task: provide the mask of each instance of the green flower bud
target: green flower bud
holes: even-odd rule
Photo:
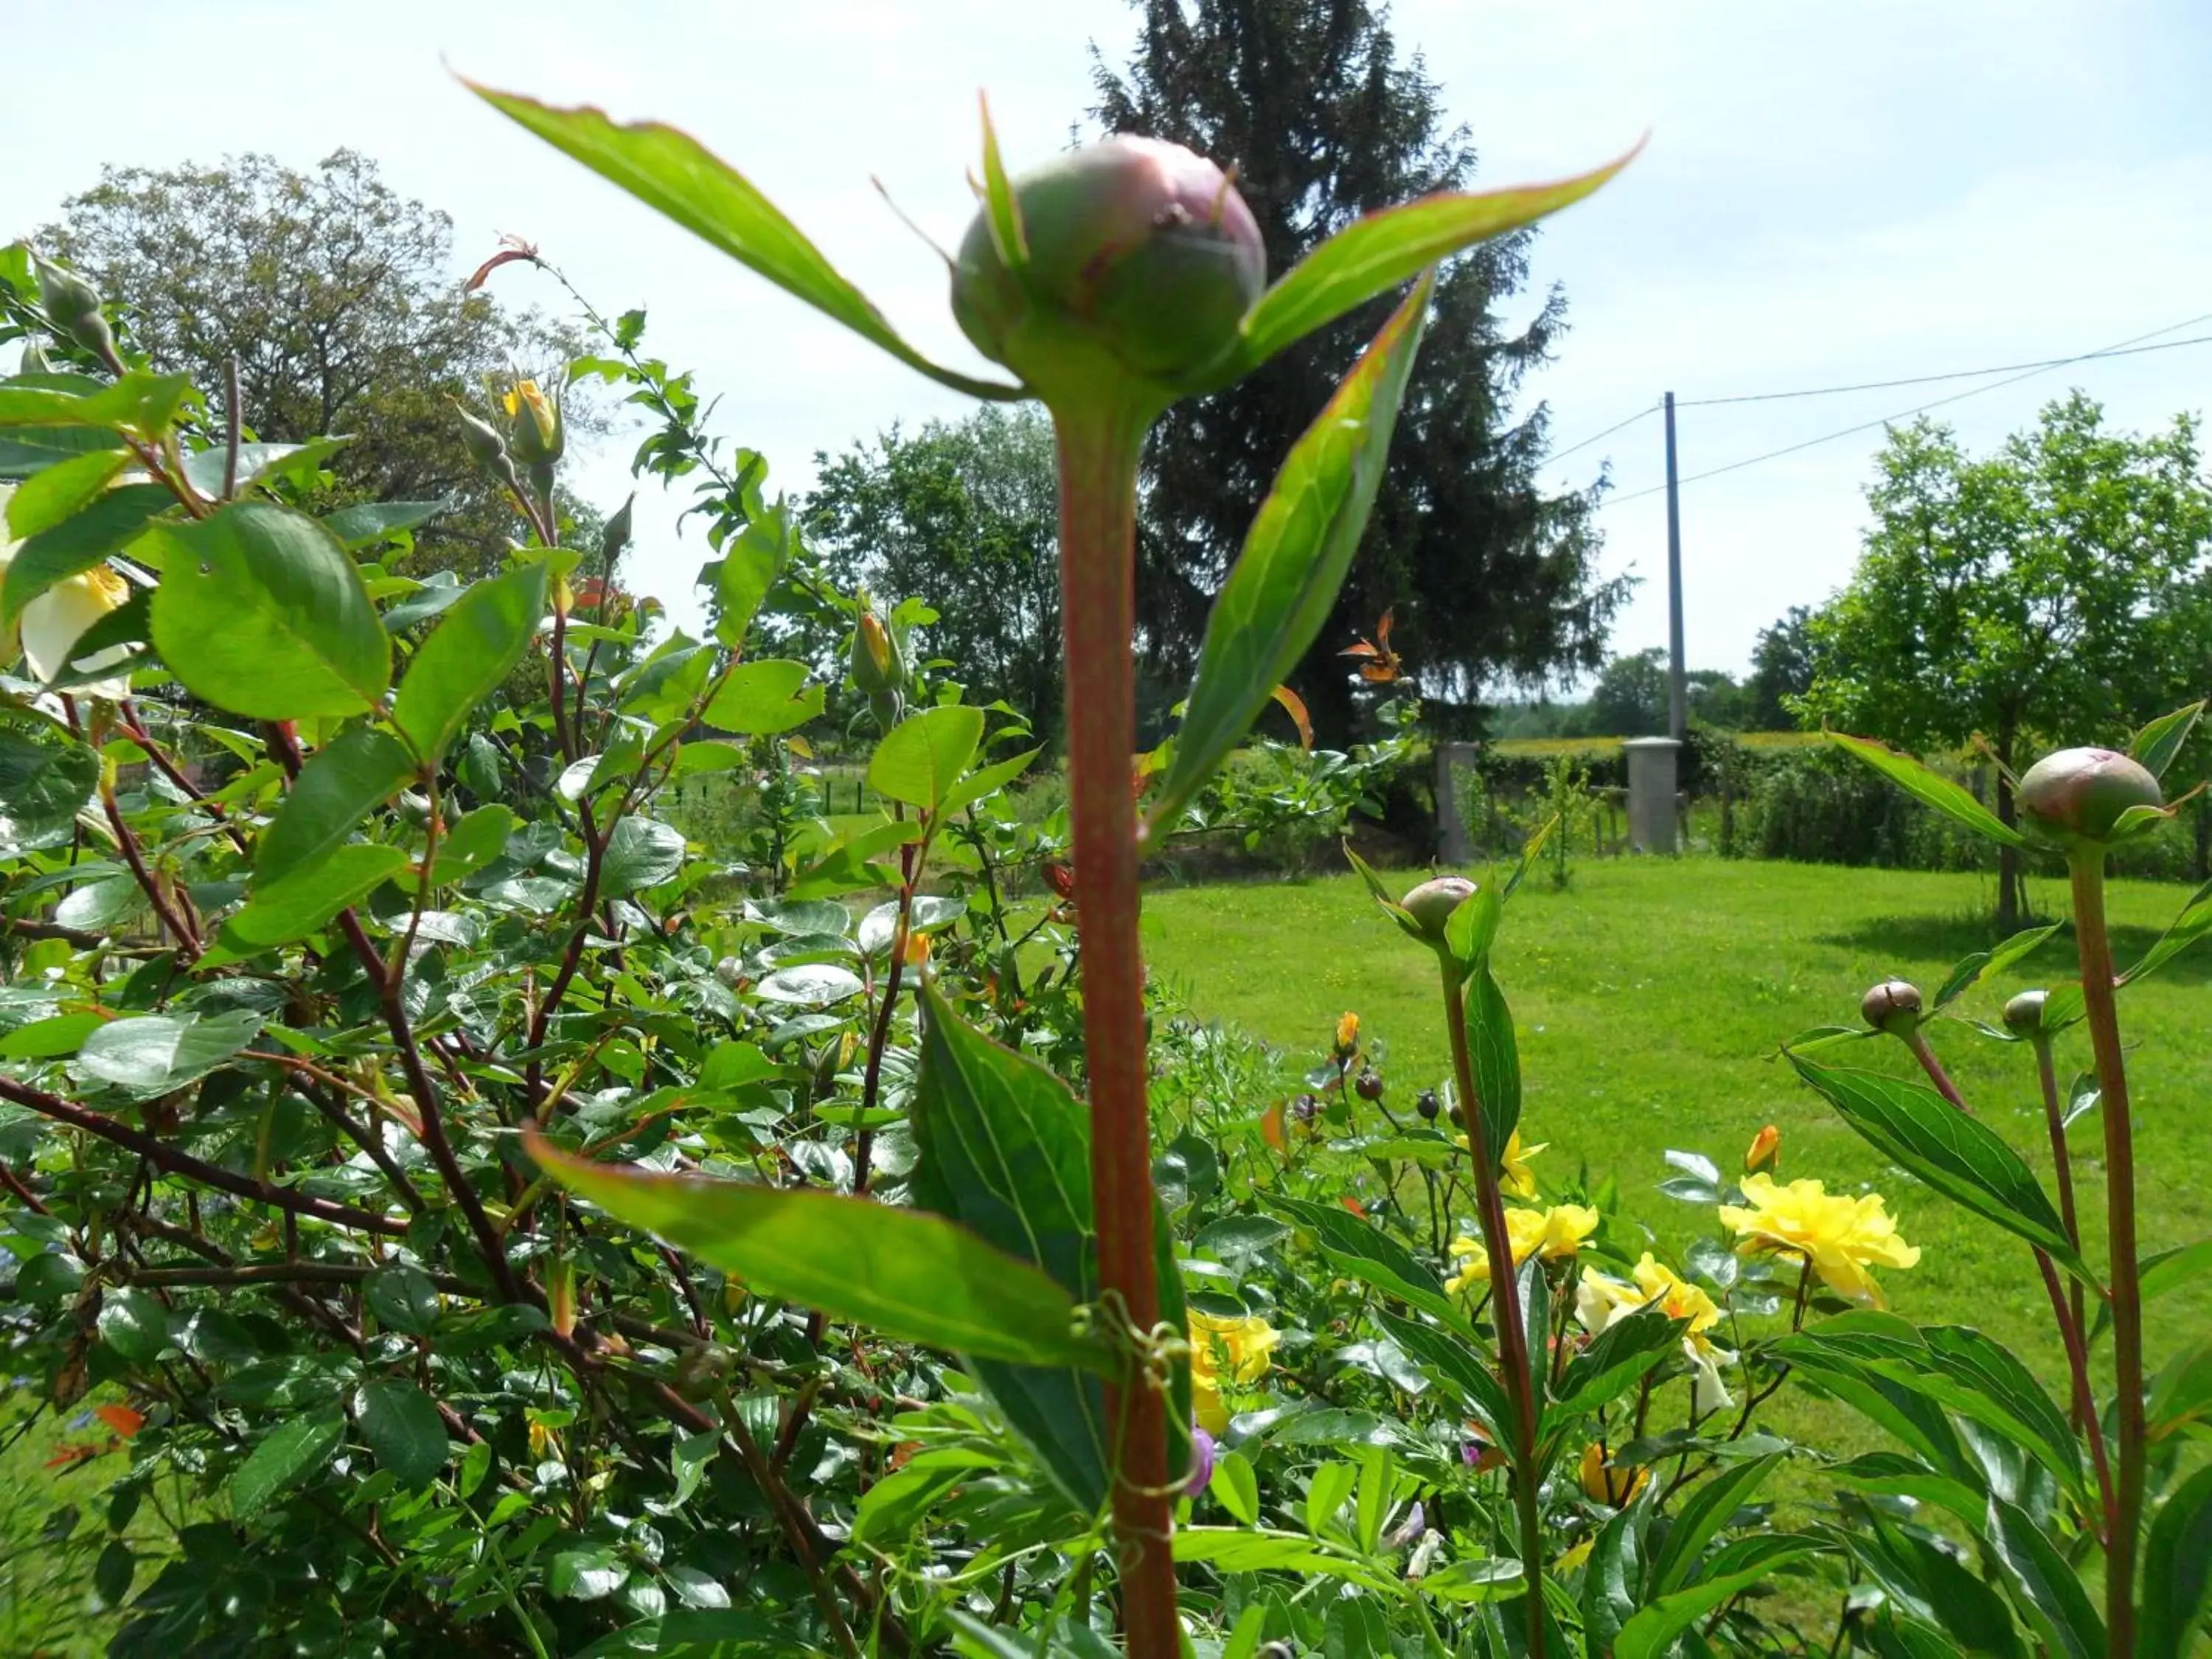
[[[19,374],[45,374],[52,372],[53,365],[39,339],[27,338],[22,347],[17,371]]]
[[[616,561],[632,539],[632,520],[635,497],[633,494],[616,514],[606,521],[602,532],[600,555],[602,571],[611,572]]]
[[[42,307],[58,332],[112,366],[118,362],[115,338],[103,312],[98,292],[77,274],[37,255],[33,255]]]
[[[1917,987],[1899,978],[1879,983],[1866,992],[1860,1005],[1863,1017],[1869,1025],[1877,1030],[1900,1036],[1909,1036],[1919,1024],[1923,1000]]]
[[[565,447],[565,433],[558,406],[549,401],[532,380],[519,380],[504,397],[504,406],[510,425],[509,444],[514,457],[529,466],[546,465],[559,459]]]
[[[471,461],[511,488],[519,490],[521,482],[507,450],[505,438],[493,426],[456,402],[454,405],[460,422],[462,443]]]
[[[1434,944],[1443,944],[1446,923],[1453,912],[1476,892],[1476,884],[1458,876],[1443,876],[1421,883],[1405,895],[1400,904],[1420,927],[1425,937]]]
[[[2008,1030],[2021,1036],[2035,1036],[2041,1031],[2047,993],[2041,989],[2032,989],[2017,994],[2005,1004],[2002,1012],[2003,1023]]]
[[[896,637],[870,610],[863,608],[856,625],[850,652],[850,672],[856,688],[871,696],[881,692],[902,690],[908,676]]]
[[[2037,762],[2020,781],[2017,797],[2022,811],[2033,826],[2063,844],[2077,842],[2100,842],[2109,838],[2123,814],[2136,806],[2162,807],[2165,803],[2157,777],[2131,757],[2108,749],[2085,747],[2059,750]]]
[[[987,204],[963,239],[952,280],[952,307],[963,331],[982,353],[1046,392],[1109,364],[1170,389],[1189,381],[1233,345],[1240,320],[1265,287],[1265,252],[1257,224],[1226,173],[1177,144],[1118,136],[1054,160],[1012,181],[1027,252],[1011,267],[1000,253]]]

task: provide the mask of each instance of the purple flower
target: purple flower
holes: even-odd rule
[[[1182,1495],[1194,1498],[1203,1493],[1209,1485],[1215,1468],[1216,1447],[1213,1438],[1204,1428],[1194,1425],[1191,1432],[1191,1473],[1182,1488]]]
[[[1384,1538],[1385,1547],[1394,1550],[1407,1548],[1418,1542],[1426,1530],[1424,1506],[1417,1498],[1409,1507],[1400,1526]]]

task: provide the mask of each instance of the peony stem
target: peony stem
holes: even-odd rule
[[[2068,1238],[2078,1253],[2081,1239],[2069,1144],[2050,1037],[2039,1029],[2028,1039],[2034,1051],[2059,1196],[2062,1220]],[[2072,1407],[2079,1426],[2102,1437],[2096,1423],[2094,1401],[2077,1389]],[[2087,1332],[2085,1294],[2077,1279],[2069,1285],[2070,1304],[2076,1330]]]
[[[2106,1620],[2112,1652],[2122,1656],[2136,1652],[2134,1594],[2139,1524],[2145,1493],[2147,1429],[2144,1397],[2143,1334],[2136,1233],[2136,1201],[2130,1112],[2116,1003],[2113,965],[2105,914],[2104,849],[2088,843],[2069,855],[2074,918],[2084,998],[2100,1089],[2106,1164],[2110,1291],[2116,1379],[2115,1413],[2118,1454],[2116,1502],[2106,1562]]]
[[[1060,532],[1066,657],[1071,814],[1091,1139],[1091,1158],[1102,1294],[1120,1301],[1134,1331],[1147,1335],[1159,1320],[1148,1110],[1136,812],[1131,781],[1134,741],[1133,594],[1135,494],[1139,453],[1154,408],[1091,404],[1054,410],[1060,458]],[[1120,1427],[1112,1508],[1121,1545],[1123,1622],[1129,1659],[1173,1659],[1179,1650],[1164,1394],[1139,1380],[1107,1392],[1108,1418]]]
[[[1538,1411],[1535,1375],[1529,1349],[1499,1181],[1498,1154],[1490,1148],[1473,1069],[1466,1026],[1465,975],[1439,953],[1446,1021],[1477,1191],[1477,1206],[1492,1290],[1492,1312],[1505,1388],[1514,1409],[1512,1466],[1513,1488],[1520,1528],[1529,1659],[1546,1659],[1545,1624],[1541,1577],[1544,1550],[1536,1468]]]

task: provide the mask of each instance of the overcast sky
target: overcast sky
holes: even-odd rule
[[[1571,331],[1528,393],[1550,403],[1561,448],[1656,403],[1881,380],[2086,352],[2212,313],[2212,9],[2199,0],[1399,0],[1393,20],[1474,134],[1491,185],[1573,172],[1653,135],[1629,174],[1544,232],[1535,275],[1565,287]],[[392,184],[453,215],[458,273],[514,231],[534,240],[606,311],[647,307],[649,345],[720,396],[722,428],[767,454],[775,485],[803,489],[816,452],[962,405],[659,220],[470,98],[442,65],[507,87],[684,125],[751,176],[926,349],[971,363],[944,304],[942,268],[875,198],[872,172],[941,244],[956,242],[971,209],[962,177],[976,153],[974,92],[988,88],[1012,167],[1059,149],[1088,101],[1091,43],[1121,59],[1133,15],[1120,0],[811,0],[811,3],[384,3],[364,12],[198,0],[119,0],[103,9],[97,74],[10,71],[0,111],[0,238],[31,230],[107,162],[161,166],[258,149],[303,167],[340,145],[377,157]],[[1740,667],[1757,630],[1792,604],[1817,602],[1849,574],[1878,429],[1684,488],[1683,526],[1691,665]],[[1941,410],[1974,446],[1991,444],[2075,382],[2136,427],[2212,404],[2212,344],[2056,370]],[[1647,578],[1614,636],[1623,651],[1665,641],[1663,496],[1626,499],[1661,479],[1660,423],[1647,418],[1557,463],[1551,477],[1581,483],[1610,463],[1619,502],[1604,512],[1607,567]],[[1970,387],[1954,385],[1681,411],[1681,468],[1687,476]],[[673,502],[642,496],[634,578],[686,617],[701,547],[676,535]],[[577,481],[610,507],[624,494],[628,443],[612,442]],[[512,268],[496,278],[502,298],[556,303],[550,283]],[[2212,333],[2212,319],[2162,337]]]

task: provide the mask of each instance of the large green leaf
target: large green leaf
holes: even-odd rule
[[[1678,1348],[1686,1322],[1672,1318],[1656,1304],[1613,1322],[1568,1364],[1543,1414],[1543,1437],[1550,1440],[1580,1419],[1602,1408],[1640,1381]]]
[[[339,847],[325,859],[295,870],[278,881],[264,884],[258,879],[248,903],[224,923],[216,945],[196,965],[203,969],[245,958],[306,937],[325,927],[343,910],[359,902],[406,867],[410,858],[404,848],[382,843],[363,842]]]
[[[29,538],[59,525],[98,499],[131,459],[128,452],[119,449],[76,455],[33,474],[10,494],[5,501],[5,525],[8,534],[14,539]]]
[[[319,521],[273,504],[240,501],[198,521],[155,524],[148,532],[148,545],[159,548],[164,573],[151,610],[154,642],[171,671],[194,694],[228,711],[258,719],[282,720],[351,714],[370,708],[389,687],[390,642],[351,558]]]
[[[476,583],[450,608],[413,657],[393,702],[392,721],[425,761],[438,761],[477,705],[495,691],[520,659],[544,617],[548,577],[546,566],[532,562]]]
[[[1036,1062],[989,1041],[958,1018],[927,981],[921,992],[926,1018],[912,1121],[921,1156],[909,1181],[916,1204],[959,1223],[1011,1256],[1037,1265],[1078,1304],[1095,1304],[1100,1293],[1090,1170],[1088,1114],[1060,1079]],[[1109,1495],[1113,1433],[1098,1376],[1078,1370],[1001,1364],[978,1357],[974,1370],[1016,1428],[1030,1442],[1073,1503],[1088,1514]],[[1161,1320],[1179,1329],[1184,1322],[1182,1292],[1164,1217],[1155,1214]],[[1170,1418],[1171,1470],[1182,1467],[1190,1407],[1187,1372],[1178,1368]]]
[[[1937,773],[1916,758],[1898,752],[1876,741],[1831,732],[1826,734],[1832,742],[1866,763],[1917,799],[1987,839],[2017,848],[2028,845],[2024,836],[2005,825],[1961,786]]]
[[[1433,282],[1425,277],[1398,307],[1284,462],[1211,612],[1173,757],[1147,821],[1154,827],[1170,825],[1237,744],[1325,624],[1362,533],[1383,473],[1399,404],[1419,346]]]
[[[175,498],[161,484],[125,484],[106,491],[82,510],[22,541],[7,566],[4,582],[0,582],[0,637],[4,637],[29,603],[56,583],[100,563],[141,533],[151,519],[175,504]]]
[[[2042,1638],[2045,1652],[2068,1659],[2105,1659],[2109,1651],[2105,1626],[2075,1570],[2050,1540],[2043,1526],[2014,1504],[1992,1494],[1983,1536],[2016,1601]]]
[[[78,1052],[76,1065],[83,1073],[143,1098],[177,1089],[223,1064],[253,1039],[264,1022],[264,1016],[247,1008],[202,1018],[187,1015],[141,1015],[114,1019],[88,1035]]]
[[[726,545],[721,559],[712,568],[715,595],[714,629],[716,640],[734,650],[741,648],[751,621],[789,562],[797,540],[790,511],[780,501],[748,522],[741,532]]]
[[[2181,1659],[2191,1645],[2192,1631],[2212,1607],[2212,1465],[2200,1468],[2172,1491],[2154,1516],[2143,1556],[2143,1592],[2139,1648],[2140,1659]]]
[[[2132,984],[2150,975],[2212,931],[2212,881],[2197,888],[2171,924],[2140,959],[2120,975],[2119,984]]]
[[[2201,700],[2146,723],[2134,736],[2128,752],[2156,776],[2161,776],[2193,732],[2207,705]]]
[[[1784,1565],[1826,1551],[1830,1547],[1816,1538],[1784,1534],[1765,1534],[1738,1540],[1714,1560],[1712,1572],[1692,1585],[1652,1599],[1624,1625],[1613,1650],[1613,1659],[1661,1659],[1693,1624],[1751,1588]]]
[[[189,376],[133,371],[90,393],[28,385],[20,379],[0,385],[0,428],[98,428],[151,440],[162,437],[185,402],[192,395]]]
[[[341,846],[364,817],[397,793],[416,773],[416,765],[404,744],[386,732],[362,726],[343,733],[308,758],[262,837],[255,857],[256,882],[275,884],[298,872],[310,869]]]
[[[1375,1316],[1394,1341],[1431,1380],[1450,1389],[1470,1415],[1475,1419],[1492,1446],[1510,1452],[1516,1443],[1511,1403],[1504,1385],[1472,1341],[1449,1331],[1382,1310]]]
[[[1941,1627],[1955,1642],[1955,1651],[2000,1659],[2020,1659],[2024,1650],[2004,1597],[1927,1534],[1891,1527],[1877,1517],[1870,1528],[1852,1534],[1851,1552],[1901,1613],[1924,1624]]]
[[[805,663],[780,659],[742,664],[731,671],[709,702],[702,716],[703,723],[718,730],[754,736],[775,734],[792,730],[818,716],[823,709],[825,690],[820,684],[808,684],[810,671]]]
[[[981,709],[957,704],[938,706],[908,715],[889,732],[877,748],[867,771],[867,782],[881,796],[931,811],[937,810],[951,796],[981,744],[984,721]]]
[[[155,1292],[127,1288],[109,1290],[103,1295],[98,1316],[98,1328],[102,1341],[119,1357],[131,1364],[150,1365],[169,1343],[168,1312]]]
[[[338,1446],[343,1436],[344,1419],[334,1409],[325,1407],[284,1422],[263,1439],[229,1480],[232,1516],[241,1521],[251,1518],[321,1467]]]
[[[683,866],[687,845],[682,834],[669,824],[632,813],[621,819],[610,835],[602,869],[602,891],[607,896],[617,896],[670,880]]]
[[[361,503],[330,514],[323,522],[343,545],[349,549],[373,545],[416,528],[446,510],[450,503],[441,501]]]
[[[1491,1158],[1501,1162],[1522,1111],[1522,1082],[1511,1014],[1486,963],[1478,966],[1463,989],[1471,1068]]]
[[[1652,1570],[1650,1593],[1656,1600],[1694,1583],[1705,1549],[1784,1461],[1778,1453],[1724,1468],[1693,1488],[1669,1528]]]
[[[1822,1066],[1794,1052],[1788,1055],[1797,1073],[1828,1099],[1845,1121],[1887,1156],[1948,1196],[2039,1247],[2086,1280],[2089,1273],[2066,1235],[2062,1221],[2033,1173],[2015,1152],[1980,1121],[1956,1109],[1932,1089],[1870,1072]]]
[[[2018,932],[1990,951],[1975,953],[1960,961],[1934,997],[1932,1009],[1940,1010],[1979,984],[2018,965],[2065,929],[2067,923],[2059,922]]]
[[[1448,1297],[1436,1274],[1387,1233],[1339,1208],[1288,1197],[1270,1197],[1268,1206],[1313,1236],[1316,1243],[1339,1272],[1439,1318],[1449,1331],[1464,1335],[1473,1334],[1466,1314]]]
[[[1211,380],[1224,385],[1342,314],[1480,241],[1522,228],[1592,193],[1626,166],[1634,151],[1601,168],[1553,184],[1473,193],[1441,192],[1364,216],[1329,238],[1270,287],[1241,323],[1241,343],[1231,364]]]
[[[953,389],[983,398],[1013,398],[1025,395],[1017,387],[973,379],[930,362],[897,334],[877,308],[750,182],[687,134],[660,123],[618,124],[596,107],[559,108],[470,82],[472,90],[515,121],[686,228],[911,367]]]
[[[1076,1331],[1076,1301],[1047,1274],[939,1216],[812,1189],[781,1189],[755,1183],[596,1164],[561,1152],[534,1134],[529,1139],[530,1154],[556,1180],[620,1219],[657,1235],[764,1293],[816,1308],[833,1317],[870,1326],[891,1338],[1023,1364],[1084,1368],[1110,1375],[1114,1354],[1102,1340]]]
[[[421,1388],[404,1381],[380,1379],[366,1382],[356,1391],[355,1409],[361,1431],[381,1468],[390,1472],[402,1487],[412,1490],[427,1486],[444,1467],[449,1450],[447,1429],[434,1401]]]
[[[14,728],[0,728],[0,844],[18,851],[44,844],[56,837],[66,839],[78,811],[87,805],[97,786],[100,766],[100,755],[84,744],[63,738],[47,727],[38,738]]]

